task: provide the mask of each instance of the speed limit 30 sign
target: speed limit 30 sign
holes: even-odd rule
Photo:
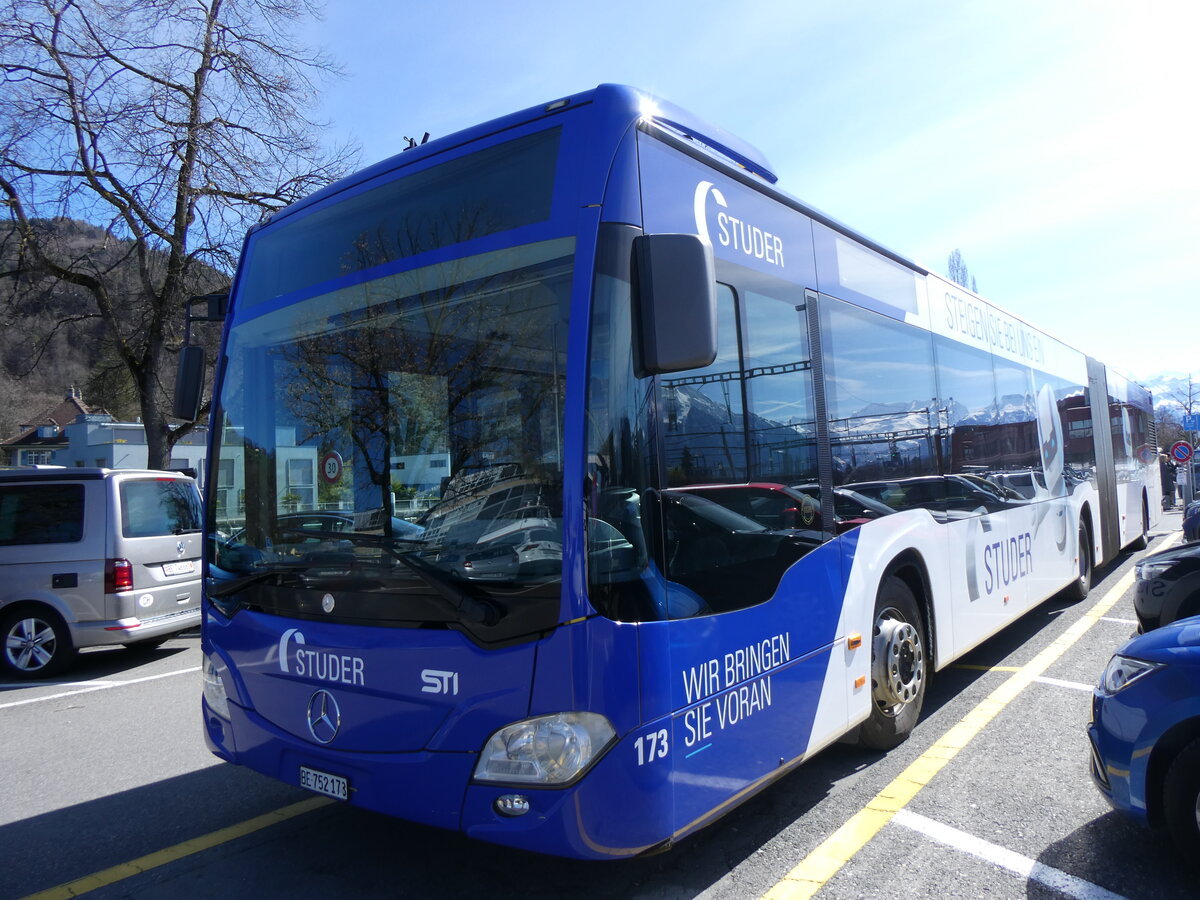
[[[321,477],[327,483],[332,484],[336,483],[340,480],[343,469],[343,461],[341,456],[335,451],[329,451],[322,457],[321,464]]]

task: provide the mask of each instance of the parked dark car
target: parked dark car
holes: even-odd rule
[[[673,489],[703,497],[755,521],[771,530],[795,530],[819,532],[822,528],[819,486],[811,484],[788,486],[767,481],[737,484],[711,484],[687,486]],[[870,520],[895,512],[885,504],[843,488],[834,488],[835,529],[842,534]]]
[[[270,551],[279,558],[312,556],[322,553],[349,553],[355,546],[351,538],[362,532],[382,533],[382,514],[375,511],[359,514],[335,511],[300,511],[279,515],[276,525],[276,535]],[[239,528],[229,535],[217,534],[209,536],[212,551],[210,573],[219,580],[232,577],[232,573],[245,573],[264,557],[263,552],[245,543],[246,528]],[[391,534],[401,540],[418,539],[425,532],[422,527],[403,519],[391,517]]]
[[[1195,863],[1200,852],[1200,618],[1189,618],[1132,639],[1112,656],[1094,692],[1091,724],[1087,728],[1092,747],[1091,773],[1095,784],[1112,806],[1144,825],[1165,826],[1187,859]]]
[[[1195,541],[1200,540],[1200,500],[1196,500],[1187,505],[1184,516],[1182,526],[1185,541]]]
[[[981,509],[992,513],[1025,505],[1028,501],[1017,492],[973,475],[948,475],[944,476],[920,476],[888,480],[849,483],[843,487],[885,504],[894,510],[923,508],[935,513],[957,515],[965,513],[974,514]]]
[[[1144,633],[1182,618],[1200,614],[1200,542],[1190,542],[1145,556],[1135,567],[1136,584],[1135,609],[1139,624],[1139,631]]]
[[[753,483],[692,485],[671,489],[677,493],[685,493],[701,497],[756,522],[764,528],[774,530],[809,529],[815,531],[820,529],[820,506],[811,496],[776,483],[752,482]]]

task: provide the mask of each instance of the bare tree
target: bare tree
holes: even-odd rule
[[[1174,401],[1180,405],[1184,414],[1191,415],[1200,410],[1200,385],[1195,382],[1193,376],[1189,374],[1185,385],[1175,389],[1164,392],[1165,398]]]
[[[322,125],[309,119],[320,80],[339,73],[329,58],[299,47],[290,29],[317,9],[309,0],[0,0],[0,192],[9,213],[16,263],[7,273],[17,292],[48,279],[75,288],[88,302],[76,315],[101,319],[112,338],[112,351],[130,373],[146,433],[150,466],[166,466],[173,443],[187,428],[169,429],[167,418],[183,305],[191,294],[213,289],[214,272],[228,280],[247,225],[344,173],[352,158],[350,147],[322,148]],[[42,223],[67,216],[101,224],[123,249],[121,267],[60,245]]]
[[[964,261],[960,250],[956,248],[950,254],[948,258],[948,278],[957,284],[974,292],[978,293],[976,280],[970,273]]]
[[[1183,429],[1179,416],[1169,405],[1162,404],[1155,408],[1155,420],[1158,443],[1159,448],[1166,448],[1178,441],[1187,439],[1188,435]]]

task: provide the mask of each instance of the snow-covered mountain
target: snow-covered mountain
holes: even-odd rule
[[[1186,403],[1191,402],[1193,410],[1200,408],[1200,370],[1192,374],[1168,372],[1137,379],[1137,382],[1152,392],[1155,409],[1166,406],[1180,412]]]

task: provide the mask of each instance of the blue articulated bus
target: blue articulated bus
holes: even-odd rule
[[[606,85],[411,148],[292,205],[249,232],[230,296],[214,390],[206,490],[208,548],[202,643],[205,735],[217,756],[344,802],[501,844],[575,858],[623,858],[670,847],[842,737],[885,750],[912,732],[930,675],[1058,591],[1086,596],[1093,568],[1143,540],[1162,508],[1149,394],[1097,362],[781,192],[763,155],[737,138],[631,88]]]

